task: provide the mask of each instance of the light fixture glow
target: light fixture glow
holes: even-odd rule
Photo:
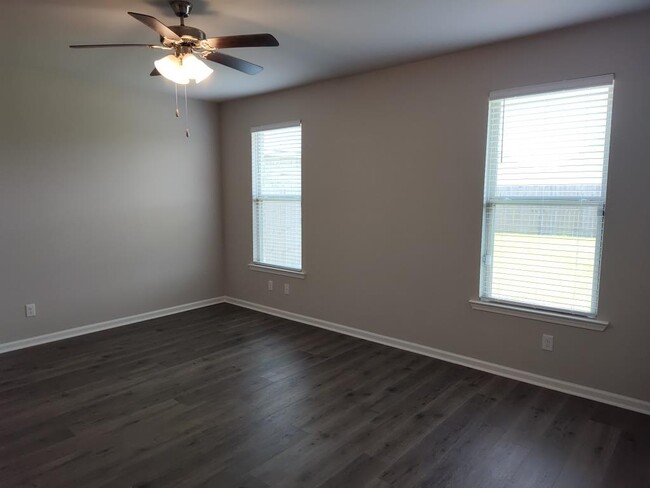
[[[182,68],[181,61],[179,58],[174,55],[168,55],[154,62],[156,68],[162,76],[175,83],[185,85],[189,83],[189,78]]]
[[[188,54],[182,57],[181,63],[184,73],[189,79],[193,79],[197,84],[204,80],[212,74],[213,70],[195,56],[192,54]]]
[[[196,83],[200,83],[212,74],[213,70],[192,54],[186,54],[180,57],[173,55],[169,55],[154,62],[156,68],[162,76],[175,83],[184,85],[188,84],[190,80],[195,80]]]

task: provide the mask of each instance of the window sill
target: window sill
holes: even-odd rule
[[[534,310],[515,306],[477,300],[468,300],[472,309],[487,312],[513,316],[534,320],[581,328],[596,331],[604,331],[608,326],[610,322],[593,319],[566,315],[559,313],[538,310]]]
[[[291,277],[300,279],[304,279],[306,274],[302,271],[298,271],[287,269],[261,265],[259,264],[251,263],[248,265],[250,270],[258,272],[264,272],[278,275]]]

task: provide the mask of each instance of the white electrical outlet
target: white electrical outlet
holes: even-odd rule
[[[272,291],[273,289],[273,282],[272,280],[268,280],[267,287],[268,291]]]
[[[34,304],[26,304],[25,307],[25,316],[28,317],[35,317],[36,315],[36,305]]]
[[[284,294],[289,295],[290,293],[290,285],[287,283],[285,283],[284,286]]]
[[[548,351],[553,351],[553,336],[551,335],[543,334],[542,339],[542,349]]]

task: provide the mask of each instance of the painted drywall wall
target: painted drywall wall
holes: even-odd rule
[[[650,134],[650,14],[645,13],[524,38],[388,69],[223,104],[220,109],[225,236],[226,294],[234,297],[402,339],[523,370],[650,401],[650,321],[645,301],[650,295],[650,214],[646,191],[650,177],[648,138]],[[493,90],[605,74],[616,74],[608,199],[599,318],[612,321],[610,329],[598,332],[471,310],[468,301],[478,295],[484,161],[488,93]],[[305,280],[300,280],[252,271],[247,268],[252,256],[250,182],[250,127],[298,119],[303,121],[303,237]],[[555,335],[555,352],[541,351],[542,332]],[[268,292],[266,281],[291,284],[291,295],[283,295],[281,285]]]
[[[174,96],[124,90],[108,84],[100,85],[35,65],[13,67],[2,75],[0,138],[0,344],[214,297],[223,294],[221,259],[221,225],[216,106],[205,102],[190,102],[192,139],[185,140],[183,123],[174,118]],[[25,318],[24,304],[36,303],[37,317]]]

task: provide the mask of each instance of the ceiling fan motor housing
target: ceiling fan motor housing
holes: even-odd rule
[[[171,0],[169,3],[172,8],[177,16],[181,18],[186,18],[190,15],[192,8],[192,3],[187,0]]]
[[[169,26],[167,27],[180,37],[184,39],[191,38],[200,41],[206,39],[206,34],[202,30],[189,26],[181,25]]]

